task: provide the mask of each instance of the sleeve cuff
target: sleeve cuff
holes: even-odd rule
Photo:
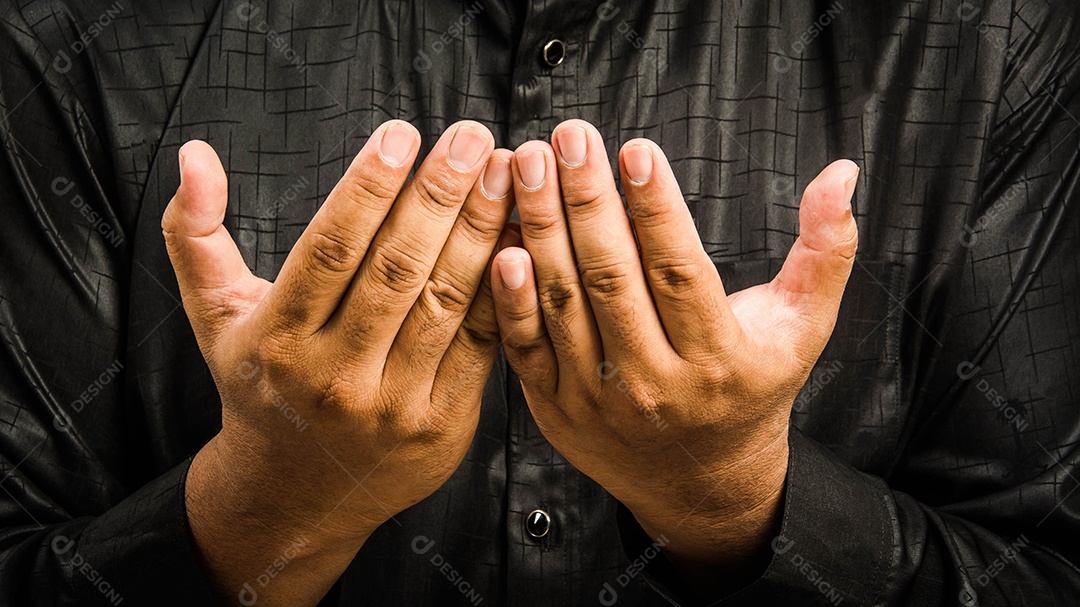
[[[872,605],[880,595],[897,549],[893,529],[896,516],[890,502],[890,489],[880,478],[857,471],[793,426],[789,436],[790,451],[781,534],[772,540],[773,558],[762,576],[744,588],[726,597],[697,597],[689,593],[675,568],[665,559],[656,559],[645,566],[644,575],[653,589],[674,605],[724,607],[771,605]],[[619,523],[624,549],[628,555],[637,554],[652,542],[628,511],[620,505]]]
[[[202,566],[188,526],[185,504],[185,489],[187,474],[191,463],[190,459],[152,481],[90,523],[80,535],[65,543],[65,538],[54,538],[54,544],[60,543],[76,584],[82,584],[79,596],[101,596],[101,604],[158,605],[162,607],[197,605],[213,606],[218,604]]]

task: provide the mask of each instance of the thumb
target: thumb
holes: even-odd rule
[[[841,299],[853,266],[858,243],[858,229],[852,213],[851,202],[860,169],[850,160],[840,160],[829,165],[808,185],[803,195],[799,212],[799,236],[789,253],[780,272],[773,281],[773,287],[781,290],[784,301],[799,308],[799,312],[813,325],[824,327],[829,335],[834,327]]]
[[[181,183],[165,210],[161,224],[168,254],[174,269],[186,310],[196,332],[213,328],[206,325],[213,322],[204,312],[227,309],[223,304],[238,291],[238,283],[249,281],[253,278],[230,234],[223,225],[228,199],[227,179],[221,163],[212,147],[203,141],[193,140],[182,146],[179,153]]]

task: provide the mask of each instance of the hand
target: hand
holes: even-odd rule
[[[554,149],[541,141],[523,144],[514,154],[515,189],[524,248],[505,248],[494,258],[493,284],[497,316],[507,358],[521,379],[526,398],[540,429],[563,457],[625,504],[652,538],[666,538],[665,554],[689,573],[715,574],[717,566],[737,567],[762,554],[777,524],[788,459],[788,421],[792,403],[830,336],[857,247],[857,229],[849,207],[858,171],[849,160],[832,163],[806,189],[800,209],[800,233],[779,274],[769,283],[726,296],[718,272],[703,247],[668,162],[659,147],[647,140],[628,141],[619,155],[622,178],[634,229],[616,187],[600,134],[589,124],[577,120],[564,123],[553,132]]]
[[[498,336],[486,270],[512,206],[510,151],[493,149],[493,137],[483,126],[465,121],[450,128],[407,184],[420,142],[419,133],[407,123],[392,120],[375,131],[297,242],[273,284],[252,275],[223,224],[228,190],[223,168],[209,145],[193,140],[180,149],[182,182],[161,223],[188,317],[222,398],[222,431],[194,458],[187,484],[188,515],[194,537],[223,597],[250,605],[256,592],[260,605],[313,605],[335,581],[365,539],[383,522],[437,490],[460,464],[475,432],[483,387],[497,354]],[[276,576],[290,578],[264,588],[253,582],[283,552],[299,545],[292,558],[307,561]]]

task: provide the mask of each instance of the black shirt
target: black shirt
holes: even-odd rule
[[[854,203],[862,243],[834,336],[795,406],[781,537],[765,575],[722,605],[1067,605],[1080,597],[1080,311],[1078,185],[1080,181],[1080,4],[1063,0],[814,2],[787,0],[613,2],[480,0],[407,2],[156,0],[15,0],[4,5],[0,36],[0,466],[0,605],[213,605],[186,523],[182,488],[189,458],[220,428],[220,401],[182,308],[160,232],[160,217],[178,182],[176,150],[186,139],[203,138],[217,148],[230,179],[229,227],[255,274],[272,279],[308,221],[373,129],[388,117],[409,120],[427,136],[427,144],[458,118],[480,120],[506,148],[547,135],[559,121],[576,116],[596,124],[611,146],[640,135],[657,140],[671,159],[704,241],[730,291],[771,279],[795,237],[801,189],[831,160],[847,156],[863,167]],[[662,558],[600,487],[567,464],[536,429],[513,375],[500,363],[488,383],[479,430],[465,462],[442,490],[390,521],[367,543],[322,605],[592,605],[658,605],[680,588]],[[551,531],[540,540],[528,535],[524,520],[536,508],[551,514]],[[249,583],[257,593],[289,559],[287,555],[267,555],[267,571]]]

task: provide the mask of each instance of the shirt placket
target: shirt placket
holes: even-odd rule
[[[575,597],[573,546],[568,545],[569,526],[581,524],[579,484],[584,480],[544,438],[529,410],[516,375],[508,370],[509,438],[507,452],[507,541],[508,569],[507,590],[515,605],[523,607],[576,604],[582,597]],[[580,47],[585,30],[584,20],[596,13],[596,3],[534,0],[526,8],[513,68],[510,96],[508,143],[512,147],[533,139],[549,140],[551,131],[562,120],[572,117],[563,111],[563,88],[576,79],[580,65],[575,51]]]

